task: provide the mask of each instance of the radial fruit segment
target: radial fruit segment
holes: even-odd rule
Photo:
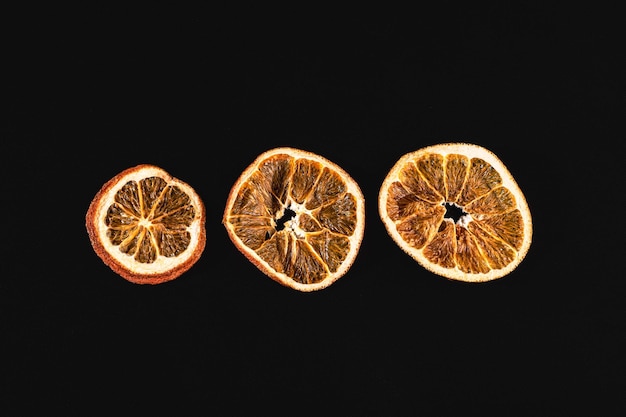
[[[364,231],[364,198],[358,185],[342,168],[317,154],[293,148],[276,148],[260,155],[241,175],[232,188],[224,212],[223,223],[232,242],[251,262],[272,279],[288,287],[302,291],[311,291],[325,288],[347,272],[358,253]]]
[[[201,199],[189,185],[172,177],[162,169],[151,165],[140,165],[124,171],[106,183],[97,194],[90,205],[86,218],[86,225],[91,242],[97,254],[116,272],[131,282],[156,284],[174,279],[187,270],[197,261],[205,246],[205,211]]]
[[[402,156],[389,172],[381,187],[379,195],[379,213],[389,234],[400,247],[428,270],[451,279],[473,282],[487,281],[502,277],[515,269],[525,256],[530,246],[532,235],[532,224],[530,212],[523,193],[503,163],[491,152],[480,146],[463,143],[449,143],[427,147]]]

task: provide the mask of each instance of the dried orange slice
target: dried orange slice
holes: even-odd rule
[[[123,171],[104,184],[92,200],[86,216],[86,226],[92,246],[104,263],[121,276],[131,282],[141,284],[159,284],[176,278],[193,266],[200,257],[205,247],[205,208],[200,198],[191,186],[175,178],[157,166],[142,164]]]
[[[505,165],[490,151],[477,145],[462,143],[446,143],[423,148],[402,156],[390,170],[379,191],[379,214],[389,234],[397,245],[428,270],[450,279],[469,282],[480,282],[501,278],[515,269],[527,254],[532,238],[532,219],[525,197]]]
[[[326,288],[349,270],[359,250],[363,235],[365,218],[364,198],[358,185],[341,167],[321,156],[304,150],[283,147],[270,150],[259,155],[255,161],[244,170],[231,189],[223,215],[223,223],[230,238],[239,251],[260,270],[275,281],[287,287],[305,292]]]

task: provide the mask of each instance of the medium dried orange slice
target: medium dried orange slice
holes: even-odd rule
[[[204,249],[206,240],[205,227],[205,208],[200,198],[191,186],[175,178],[157,166],[142,164],[123,171],[104,184],[92,200],[86,216],[86,226],[91,243],[96,253],[111,269],[130,282],[141,284],[159,284],[176,278],[193,266],[200,257]]]
[[[349,270],[359,250],[363,235],[365,218],[364,198],[358,185],[341,167],[319,155],[298,149],[282,147],[270,150],[259,155],[255,161],[244,170],[231,189],[223,215],[223,223],[230,238],[239,251],[259,269],[275,281],[287,287],[305,292],[326,288]]]
[[[397,245],[428,270],[450,279],[469,282],[483,282],[503,277],[515,269],[527,254],[532,238],[532,219],[525,197],[505,165],[490,151],[477,145],[462,143],[446,143],[423,148],[402,156],[390,170],[379,191],[379,214],[389,234]]]

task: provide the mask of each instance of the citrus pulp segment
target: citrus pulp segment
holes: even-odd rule
[[[388,173],[381,186],[378,200],[379,214],[389,234],[397,245],[428,270],[450,279],[471,282],[487,281],[503,277],[515,269],[526,255],[532,240],[532,219],[525,197],[507,168],[496,155],[481,146],[465,143],[444,143],[423,148],[406,154],[399,159]]]
[[[359,250],[364,231],[365,217],[364,198],[358,184],[338,165],[315,153],[293,148],[283,147],[269,150],[261,154],[244,170],[230,190],[222,221],[232,242],[242,254],[260,270],[275,281],[287,287],[306,292],[326,288],[349,270]]]
[[[111,269],[130,282],[141,284],[158,284],[175,279],[190,268],[200,257],[204,249],[206,240],[205,225],[205,209],[202,201],[193,188],[155,165],[143,164],[125,170],[106,182],[91,201],[86,217],[86,226],[91,243],[96,253]]]

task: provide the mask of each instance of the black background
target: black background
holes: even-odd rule
[[[0,328],[3,348],[1,404],[6,411],[22,411],[34,407],[63,412],[105,410],[148,413],[156,409],[176,415],[253,413],[380,415],[561,415],[605,409],[613,416],[624,412],[624,351],[626,347],[622,227],[624,138],[616,127],[624,118],[624,86],[618,75],[624,49],[610,46],[618,31],[612,10],[571,10],[539,3],[503,4],[480,8],[444,2],[434,6],[392,11],[332,8],[235,10],[153,4],[140,9],[113,6],[35,9],[6,16],[5,32],[2,133],[2,202],[4,247],[1,268]],[[392,242],[377,214],[378,188],[399,156],[429,144],[463,140],[487,147],[503,160],[524,192],[533,215],[534,237],[528,256],[512,274],[487,284],[466,284],[446,280],[423,269]],[[360,185],[366,198],[367,222],[361,250],[350,271],[328,289],[303,294],[276,284],[260,272],[233,247],[220,221],[230,186],[259,153],[277,146],[291,146],[319,153],[343,167]],[[203,256],[193,268],[175,281],[153,287],[131,284],[112,272],[93,252],[83,222],[88,205],[102,184],[124,169],[140,163],[155,163],[194,187],[206,204],[208,242]]]

